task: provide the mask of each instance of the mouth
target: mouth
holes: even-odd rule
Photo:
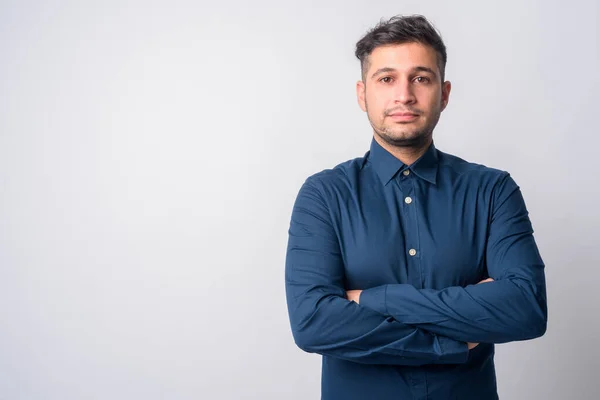
[[[405,122],[409,122],[414,120],[418,118],[418,114],[400,112],[402,113],[398,113],[390,114],[389,116],[392,120],[396,121]]]

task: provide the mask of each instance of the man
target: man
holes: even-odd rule
[[[310,176],[300,188],[292,213],[287,252],[285,278],[288,308],[294,340],[302,350],[322,354],[322,399],[347,400],[427,399],[432,400],[498,399],[494,363],[494,344],[536,338],[546,333],[547,313],[544,266],[532,234],[533,230],[520,189],[508,173],[469,162],[436,149],[431,135],[449,99],[451,83],[444,80],[446,48],[438,33],[423,16],[394,17],[377,25],[357,43],[356,55],[361,62],[362,80],[356,84],[358,103],[367,114],[374,133],[369,152],[362,156]]]

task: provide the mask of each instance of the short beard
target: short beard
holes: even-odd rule
[[[418,132],[417,135],[411,138],[395,138],[386,133],[381,131],[377,129],[372,125],[375,133],[390,146],[399,147],[420,149],[426,145],[432,135],[432,132]]]

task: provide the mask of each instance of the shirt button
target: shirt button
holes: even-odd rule
[[[412,202],[412,198],[410,197],[406,197],[405,199],[405,203],[407,204],[411,204]]]
[[[410,256],[415,256],[417,252],[416,251],[415,249],[410,249],[409,252]]]
[[[410,171],[408,170],[404,170],[403,173],[404,176],[408,176],[410,173]]]

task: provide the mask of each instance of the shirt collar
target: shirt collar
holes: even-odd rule
[[[373,138],[372,140],[368,158],[374,169],[384,185],[387,185],[392,178],[394,178],[397,173],[406,169],[410,169],[414,174],[431,183],[436,185],[436,181],[438,166],[438,152],[435,147],[433,141],[423,155],[412,164],[408,166],[394,156],[385,149]]]

